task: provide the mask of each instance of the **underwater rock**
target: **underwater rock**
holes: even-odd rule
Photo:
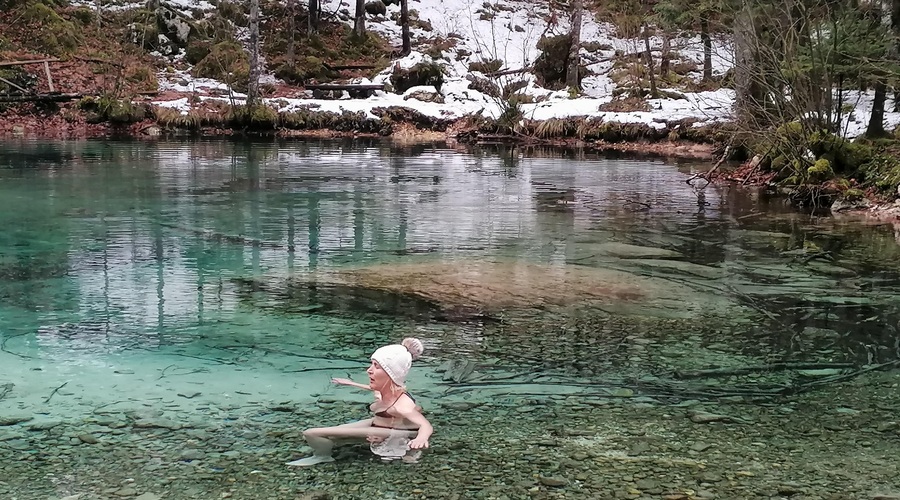
[[[441,365],[436,371],[443,372],[442,380],[447,381],[453,381],[457,383],[460,383],[470,379],[475,369],[475,363],[470,360],[460,359],[450,360]]]
[[[539,479],[540,483],[546,486],[557,487],[561,487],[566,485],[568,481],[564,477],[550,476],[540,476]]]
[[[27,415],[10,415],[4,416],[0,415],[0,426],[11,426],[16,424],[33,420],[33,416]]]

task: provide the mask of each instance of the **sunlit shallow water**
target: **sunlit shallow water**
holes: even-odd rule
[[[756,191],[710,186],[700,193],[684,182],[696,166],[529,149],[456,149],[443,145],[402,146],[359,142],[232,143],[228,142],[150,143],[92,141],[0,144],[0,421],[30,420],[0,427],[0,453],[31,470],[25,477],[43,477],[44,483],[0,482],[18,498],[47,498],[47,490],[76,494],[83,479],[48,480],[61,471],[40,464],[46,449],[72,441],[53,457],[79,457],[84,433],[115,439],[167,442],[169,435],[146,435],[145,429],[209,428],[235,431],[229,446],[252,447],[255,436],[233,430],[251,421],[256,433],[293,432],[279,449],[260,451],[274,464],[294,458],[302,446],[294,426],[335,424],[327,406],[333,401],[365,401],[365,396],[331,386],[331,376],[353,376],[362,382],[368,354],[380,345],[415,334],[429,349],[415,370],[409,388],[433,408],[462,409],[483,405],[497,432],[515,442],[515,422],[506,409],[532,404],[538,414],[554,401],[640,399],[638,405],[673,405],[726,398],[761,402],[808,390],[828,376],[837,384],[852,382],[855,370],[889,366],[898,359],[900,252],[894,228],[800,213]],[[222,487],[207,485],[170,498],[218,498]],[[229,469],[213,459],[178,459],[213,474]],[[696,370],[753,368],[730,378],[696,377]],[[34,443],[36,434],[70,427],[49,443]],[[197,440],[222,460],[223,445]],[[285,498],[311,487],[285,483]],[[82,490],[99,497],[115,494],[109,490]],[[419,495],[385,485],[392,495]],[[576,406],[553,417],[587,411]],[[157,419],[182,425],[149,425]],[[549,479],[534,488],[556,488]]]

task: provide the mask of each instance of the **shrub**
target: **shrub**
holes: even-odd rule
[[[278,126],[279,118],[278,114],[276,110],[265,105],[259,104],[251,106],[236,106],[231,109],[227,117],[226,121],[232,128],[260,131],[273,130]]]
[[[503,61],[499,59],[493,59],[489,60],[472,62],[469,65],[469,71],[475,71],[487,74],[493,73],[499,71],[503,65]]]

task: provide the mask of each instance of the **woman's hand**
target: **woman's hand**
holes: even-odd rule
[[[429,442],[427,438],[420,438],[418,437],[409,442],[409,449],[421,449],[429,447]]]
[[[341,385],[355,385],[356,383],[349,379],[343,378],[332,378],[331,381],[336,384]]]

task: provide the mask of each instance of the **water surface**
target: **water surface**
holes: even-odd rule
[[[415,334],[429,349],[410,381],[411,388],[431,403],[510,404],[564,397],[646,397],[655,404],[734,397],[767,397],[811,390],[822,377],[853,377],[854,373],[898,360],[900,252],[894,228],[799,212],[758,191],[713,185],[699,192],[684,182],[699,165],[519,148],[463,148],[356,141],[264,143],[223,142],[86,142],[5,142],[0,147],[0,416],[32,417],[3,434],[11,459],[30,460],[41,453],[23,427],[42,422],[76,424],[109,414],[130,426],[141,412],[152,411],[155,417],[227,427],[231,421],[260,419],[269,429],[280,428],[274,408],[358,397],[329,385],[330,377],[351,375],[361,381],[368,354],[380,345]],[[410,269],[410,289],[432,286],[426,296],[398,292],[398,283],[378,287],[341,273],[374,270],[376,274]],[[764,367],[746,379],[711,378],[698,385],[683,385],[695,370]],[[471,303],[442,304],[440,295],[455,288]],[[268,449],[274,463],[294,458]],[[312,425],[322,417],[307,416],[295,425]],[[29,499],[28,485],[9,490]],[[199,488],[197,499],[220,490]]]

